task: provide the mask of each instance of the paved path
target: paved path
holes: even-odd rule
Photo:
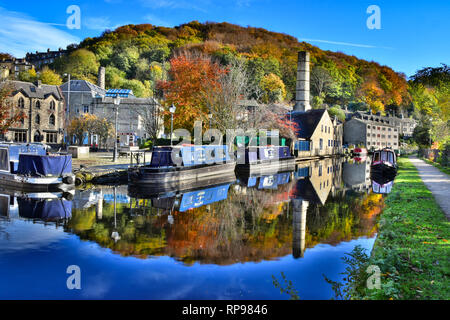
[[[418,169],[420,177],[428,189],[431,191],[437,202],[446,215],[447,219],[450,220],[450,176],[442,172],[435,167],[415,157],[410,157],[410,160],[415,166]]]

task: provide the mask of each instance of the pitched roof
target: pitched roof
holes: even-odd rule
[[[305,112],[291,112],[291,120],[296,123],[298,128],[297,133],[297,137],[307,139],[311,138],[311,137],[327,109],[312,109],[314,110],[309,110]]]
[[[32,98],[45,99],[50,95],[54,95],[57,100],[63,100],[62,94],[58,86],[54,85],[50,85],[42,84],[38,86],[33,83],[27,82],[17,81],[13,81],[9,80],[4,82],[0,83],[0,87],[7,85],[11,86],[13,90],[13,94],[14,96],[17,92],[21,92],[28,97]]]
[[[85,80],[71,80],[70,83],[70,90],[76,92],[74,91],[83,92],[91,92],[91,93],[93,97],[98,96],[105,96],[106,94],[106,90],[100,87]],[[67,82],[60,86],[60,87],[63,92],[68,92],[69,86],[69,82]]]

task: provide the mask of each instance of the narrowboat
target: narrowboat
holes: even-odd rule
[[[275,173],[295,170],[295,157],[292,155],[288,146],[253,146],[247,147],[243,151],[238,151],[237,156],[237,163],[236,167],[238,172],[251,175],[262,175],[266,173]]]
[[[72,159],[71,155],[55,154],[49,154],[43,144],[0,144],[0,183],[2,187],[23,191],[38,191],[67,190],[73,189],[75,178],[72,172]]]
[[[217,178],[223,176],[233,176],[237,162],[229,156],[228,146],[220,145],[183,145],[179,146],[173,146],[153,147],[150,164],[137,165],[129,168],[128,173],[129,184],[136,185],[149,189],[158,189],[162,190],[179,189],[193,184],[201,180]]]
[[[395,176],[396,176],[398,167],[397,166],[396,156],[394,151],[388,148],[380,150],[374,151],[372,156],[371,171],[371,179],[381,184],[387,183],[389,181],[394,180]]]
[[[358,156],[360,157],[365,156],[369,153],[368,152],[366,148],[364,148],[357,147],[352,150],[353,157],[354,156]]]

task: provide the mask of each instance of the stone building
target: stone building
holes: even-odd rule
[[[298,157],[319,156],[327,156],[339,154],[342,149],[342,125],[336,119],[332,119],[326,109],[317,109],[304,112],[293,112],[291,115],[291,120],[296,123],[298,129],[297,132],[297,140],[295,148]]]
[[[40,70],[43,67],[47,65],[52,64],[55,60],[56,59],[63,56],[67,54],[67,50],[60,49],[56,51],[50,51],[50,49],[49,49],[45,52],[40,52],[36,51],[35,53],[27,53],[25,59],[30,63]]]
[[[145,119],[143,114],[150,115],[154,114],[158,118],[159,136],[163,133],[164,129],[161,117],[161,107],[155,99],[151,98],[136,98],[131,90],[116,90],[112,89],[108,90],[84,80],[72,80],[61,85],[61,90],[68,103],[68,115],[69,121],[76,117],[89,113],[95,115],[101,119],[105,118],[114,125],[116,106],[114,103],[114,97],[120,97],[120,104],[118,108],[118,131],[119,145],[123,147],[132,146],[136,145],[138,139],[145,139],[150,138],[145,127]],[[86,137],[82,144],[91,145],[99,145],[98,136]],[[107,143],[110,148],[113,144],[114,140],[112,137]],[[99,76],[99,84],[104,85],[104,80]]]
[[[399,147],[399,128],[396,124],[396,118],[392,117],[388,117],[362,112],[356,112],[351,116],[353,117],[345,122],[344,127],[344,144],[366,147],[368,149],[380,149],[388,147],[398,151]]]
[[[30,63],[25,59],[18,59],[14,58],[12,59],[6,59],[0,60],[0,81],[8,79],[9,80],[17,80],[19,79],[19,75],[20,73],[34,68],[32,64]]]
[[[0,87],[6,86],[11,89],[11,94],[8,102],[11,108],[10,114],[15,114],[18,112],[23,112],[25,116],[22,120],[12,126],[1,138],[2,140],[25,143],[40,142],[55,146],[63,143],[65,123],[64,98],[62,93],[58,86],[48,85],[44,85],[39,82],[34,83],[15,81],[5,81],[0,83]]]
[[[413,135],[414,130],[417,125],[418,122],[414,119],[410,118],[405,118],[402,113],[401,118],[394,118],[394,121],[395,125],[399,128],[399,133],[405,138],[411,138]]]

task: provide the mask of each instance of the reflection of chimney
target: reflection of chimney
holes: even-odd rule
[[[97,204],[96,211],[97,218],[98,220],[102,220],[103,212],[103,193],[101,190]]]
[[[99,67],[98,74],[98,86],[103,89],[105,90],[105,76],[106,70],[105,72],[105,67]]]
[[[298,54],[297,82],[296,85],[296,103],[294,107],[294,111],[307,111],[311,109],[310,102],[310,56],[309,52],[301,51]]]
[[[296,259],[300,257],[303,257],[305,249],[306,225],[306,219],[307,211],[309,204],[308,202],[300,199],[292,199],[293,207],[293,257]]]

